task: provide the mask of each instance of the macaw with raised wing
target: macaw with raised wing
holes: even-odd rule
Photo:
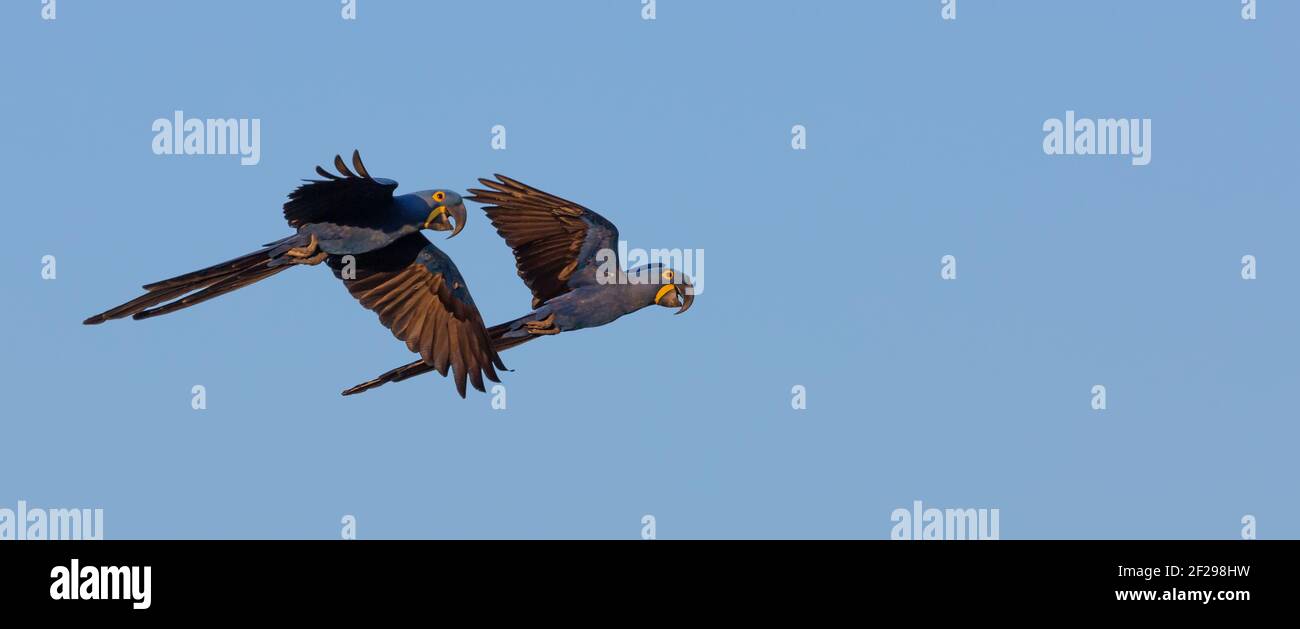
[[[691,307],[696,293],[689,277],[658,262],[624,271],[617,257],[618,230],[613,224],[592,210],[498,174],[496,180],[478,179],[489,190],[471,189],[467,199],[481,204],[499,234],[513,251],[519,276],[532,293],[532,311],[522,317],[488,328],[493,350],[500,352],[540,337],[604,325],[650,305],[678,308],[679,315]],[[396,368],[369,381],[344,390],[343,395],[353,395],[391,382],[403,380],[432,370],[427,361],[418,361]]]
[[[334,158],[337,175],[317,166],[316,171],[323,179],[309,180],[292,192],[283,207],[284,218],[296,232],[250,253],[213,266],[143,286],[144,295],[84,320],[87,325],[122,318],[144,319],[180,310],[262,280],[293,267],[326,262],[362,306],[375,312],[383,325],[421,357],[421,363],[445,376],[451,368],[459,395],[465,396],[467,379],[477,390],[484,391],[483,378],[499,383],[495,369],[504,369],[464,280],[452,260],[422,235],[421,230],[450,231],[453,237],[464,228],[467,213],[460,194],[446,189],[426,190],[395,196],[397,181],[370,177],[356,150],[352,156],[353,172],[339,155]]]

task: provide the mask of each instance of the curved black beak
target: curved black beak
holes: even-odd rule
[[[682,304],[680,308],[674,315],[679,315],[687,311],[693,304],[695,297],[694,286],[688,282],[675,285],[679,298]]]
[[[452,232],[447,238],[455,237],[464,228],[467,217],[467,211],[463,202],[451,207],[447,211],[449,218],[454,219],[455,224]]]

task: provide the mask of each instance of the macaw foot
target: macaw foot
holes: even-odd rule
[[[300,259],[295,261],[296,264],[311,265],[315,265],[321,263],[328,257],[328,253],[324,251],[319,251],[317,254],[310,257]]]
[[[293,264],[314,265],[318,264],[324,261],[328,256],[326,252],[319,249],[319,244],[316,234],[311,234],[309,243],[305,246],[292,248],[285,251],[285,255],[290,258]]]
[[[300,259],[310,258],[316,255],[319,249],[317,236],[311,233],[309,243],[302,247],[289,248],[285,253],[287,256]]]
[[[554,327],[555,314],[553,313],[544,319],[537,321],[529,321],[524,323],[525,331],[533,335],[551,335],[560,333],[560,329]]]

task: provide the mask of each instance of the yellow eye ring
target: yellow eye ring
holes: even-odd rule
[[[661,275],[662,279],[669,281],[673,281],[674,275],[671,270],[665,270]]]
[[[435,202],[442,202],[447,197],[443,191],[436,191],[432,197]]]

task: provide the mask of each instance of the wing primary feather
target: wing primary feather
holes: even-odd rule
[[[459,341],[460,341],[457,326],[453,325],[449,326],[450,346],[450,356],[457,389],[460,396],[464,398],[466,394],[466,382],[465,363]]]
[[[346,177],[356,177],[348,168],[341,156],[336,155],[334,164],[337,170]]]
[[[482,319],[453,263],[421,234],[411,234],[385,248],[357,256],[355,279],[344,279],[340,274],[341,266],[336,258],[330,257],[330,267],[360,304],[378,315],[379,321],[412,351],[420,355],[421,362],[428,367],[411,375],[433,370],[455,379],[458,395],[466,397],[468,385],[486,392],[485,378],[498,383],[497,367],[505,368],[489,337]],[[353,388],[349,394],[365,390]]]
[[[354,149],[352,157],[353,165],[356,171],[356,173],[362,177],[369,179],[371,178],[362,161],[358,150]]]

